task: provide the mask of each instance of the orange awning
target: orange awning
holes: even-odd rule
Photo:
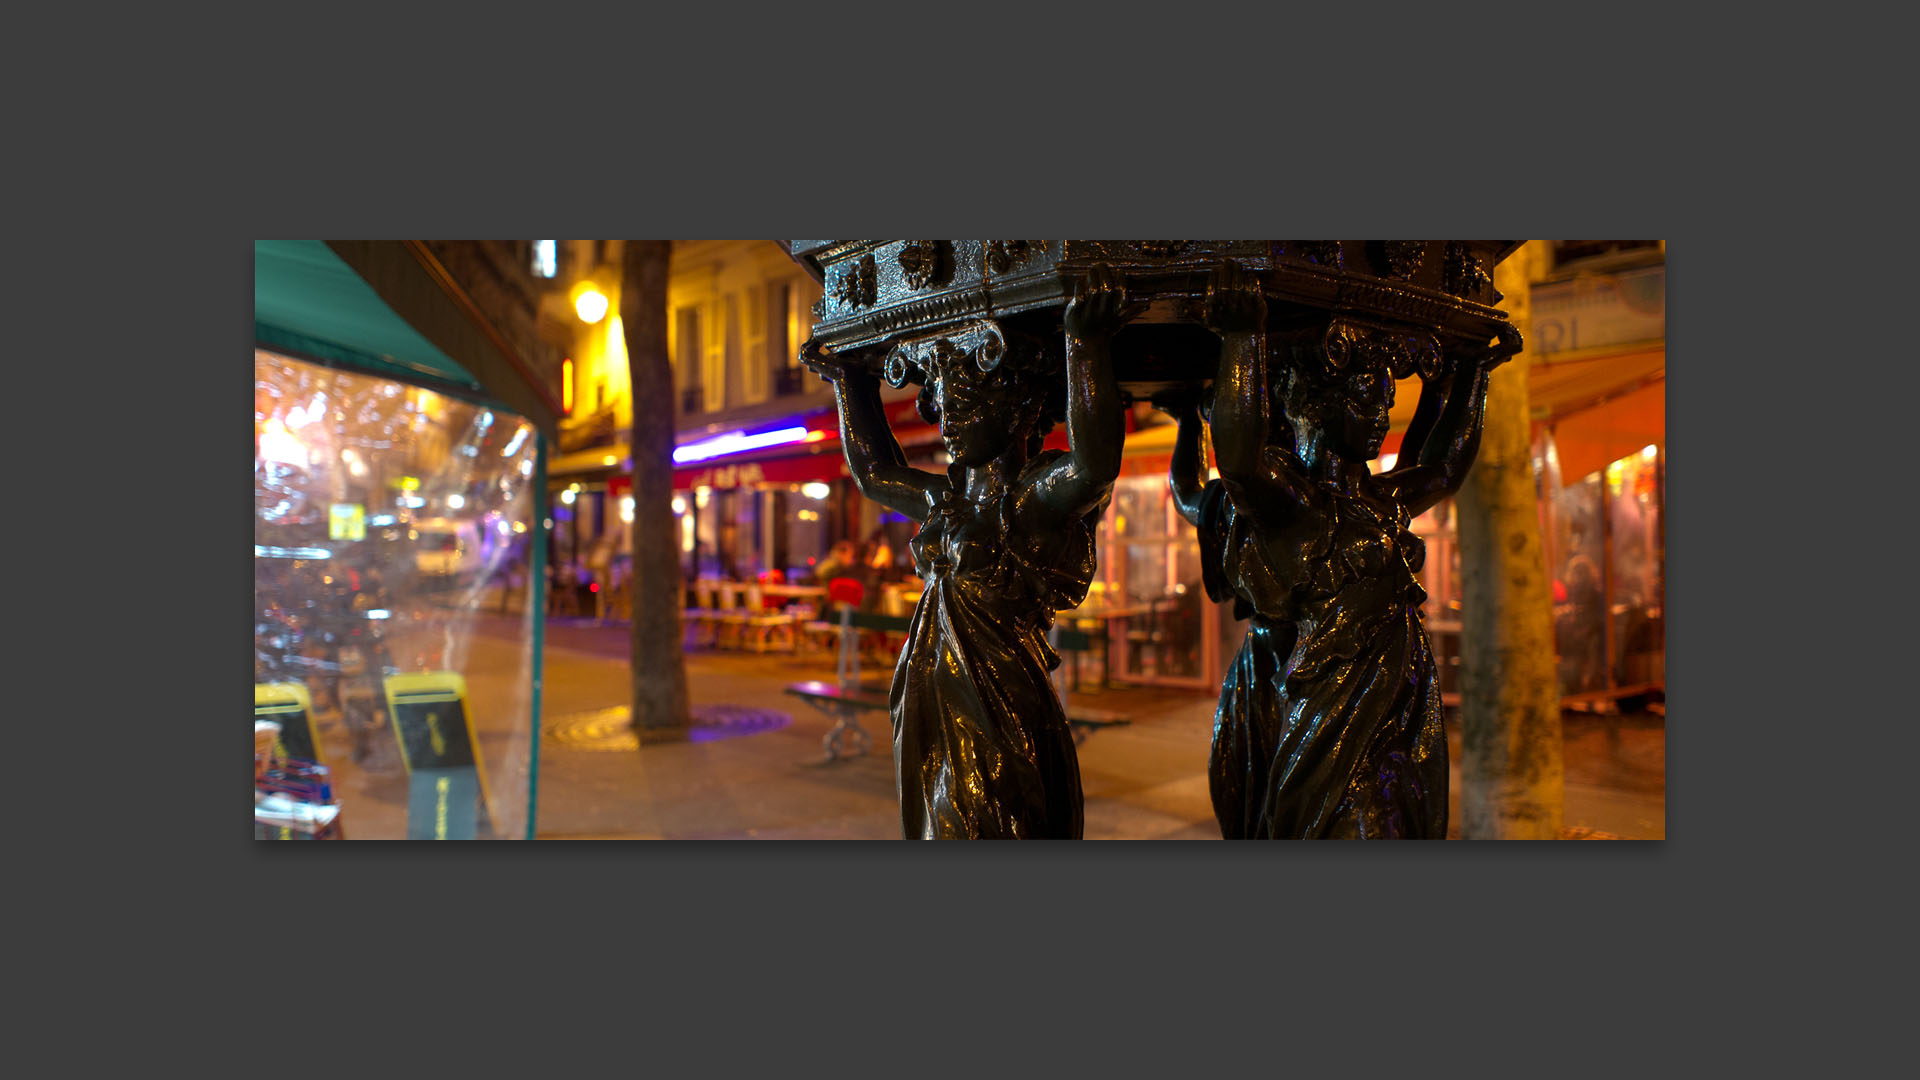
[[[1664,416],[1665,390],[1663,378],[1553,422],[1552,429],[1563,482],[1573,483],[1651,444],[1664,443]]]

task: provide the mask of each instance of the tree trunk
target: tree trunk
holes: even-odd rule
[[[630,371],[632,477],[633,481],[631,664],[634,727],[642,731],[683,728],[689,725],[688,687],[682,650],[681,581],[674,516],[671,510],[674,436],[673,413],[673,371],[668,349],[667,287],[671,242],[630,240],[625,243],[619,305]]]
[[[1561,831],[1564,802],[1562,740],[1549,585],[1538,521],[1537,494],[1531,463],[1526,351],[1494,371],[1487,396],[1483,433],[1475,464],[1456,499],[1463,595],[1460,834],[1465,839],[1555,839]],[[1496,288],[1505,295],[1505,306],[1523,335],[1530,331],[1529,268],[1542,241],[1531,241],[1495,268]]]

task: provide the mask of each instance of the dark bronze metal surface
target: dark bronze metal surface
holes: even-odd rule
[[[1097,266],[1063,314],[1064,340],[1012,332],[991,319],[975,318],[936,334],[901,339],[885,350],[828,352],[810,340],[801,357],[809,368],[834,382],[848,467],[864,495],[922,524],[910,546],[924,585],[890,689],[892,733],[904,835],[909,838],[1079,838],[1083,832],[1082,799],[1073,735],[1048,675],[1060,662],[1046,639],[1055,613],[1082,603],[1095,569],[1095,534],[1119,467],[1125,421],[1108,344],[1128,314],[1117,275]],[[952,463],[944,476],[910,467],[884,418],[875,366],[896,386],[919,382],[921,415],[937,423]],[[902,248],[892,264],[938,277],[945,250]],[[1063,417],[1071,449],[1041,451],[1046,430]]]
[[[1199,448],[1202,394],[1173,392],[1155,399],[1181,423],[1170,482],[1180,511],[1199,531],[1208,594],[1233,603],[1252,623],[1221,690],[1209,771],[1216,816],[1227,838],[1442,838],[1446,832],[1448,771],[1435,665],[1421,615],[1423,543],[1409,528],[1411,520],[1460,487],[1477,449],[1489,371],[1519,350],[1518,333],[1501,324],[1495,344],[1442,343],[1430,332],[1372,324],[1332,313],[1275,329],[1257,280],[1231,262],[1215,272],[1206,292],[1205,319],[1222,341],[1210,408],[1218,480],[1207,481]],[[1366,469],[1388,432],[1395,380],[1417,374],[1424,380],[1421,399],[1394,468],[1376,476]],[[1417,274],[1412,255],[1402,248],[1397,266]]]
[[[1485,341],[1504,320],[1490,278],[1490,267],[1519,245],[1512,241],[1086,241],[1082,240],[814,241],[787,241],[791,254],[824,282],[824,296],[815,310],[813,336],[823,347],[840,351],[884,344],[900,335],[931,333],[980,318],[1036,333],[1056,333],[1072,287],[1096,265],[1111,267],[1127,297],[1143,306],[1114,344],[1119,383],[1165,382],[1135,375],[1132,365],[1138,354],[1154,348],[1163,329],[1196,330],[1202,321],[1201,305],[1209,273],[1227,258],[1255,274],[1278,320],[1292,310],[1339,310],[1358,317],[1412,325],[1444,339]]]
[[[836,385],[847,462],[864,495],[923,523],[911,548],[927,585],[893,679],[891,705],[904,831],[910,837],[1081,836],[1081,798],[1072,737],[1046,676],[1060,662],[1045,641],[1055,612],[1078,606],[1094,573],[1094,534],[1118,471],[1125,395],[1149,397],[1180,421],[1171,480],[1177,505],[1199,531],[1207,593],[1253,623],[1221,691],[1210,770],[1215,811],[1226,837],[1439,837],[1446,833],[1448,771],[1433,658],[1420,613],[1423,545],[1408,523],[1459,486],[1475,456],[1489,370],[1520,349],[1488,272],[1518,241],[960,241],[789,241],[787,249],[825,284],[804,362]],[[920,387],[919,411],[940,430],[954,463],[944,477],[908,467],[880,409],[879,380]],[[1395,380],[1419,375],[1423,392],[1394,469],[1373,477],[1366,468],[1387,433]],[[1071,450],[1039,452],[1040,439],[1057,416],[1067,420]],[[1202,413],[1210,407],[1219,480],[1206,480]]]

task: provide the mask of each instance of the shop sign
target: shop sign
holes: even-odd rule
[[[1588,276],[1534,288],[1531,293],[1531,330],[1527,347],[1538,355],[1664,339],[1664,266],[1597,277]]]
[[[764,471],[758,462],[750,462],[745,464],[721,466],[704,470],[690,477],[688,487],[731,488],[756,485],[766,481]]]
[[[348,540],[357,541],[365,539],[366,521],[365,507],[361,504],[350,504],[336,503],[331,505],[329,519],[329,539],[334,540]]]

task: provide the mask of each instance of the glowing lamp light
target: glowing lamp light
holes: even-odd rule
[[[1649,444],[1641,449],[1641,456],[1643,460],[1650,461],[1655,460],[1658,455],[1658,447],[1654,444]]]
[[[501,456],[511,458],[519,450],[531,430],[530,426],[522,425],[516,432],[514,436],[503,449]]]
[[[684,498],[680,496],[675,496],[672,500],[671,505],[673,513],[677,515],[685,513],[686,509],[686,504]]]
[[[617,464],[618,458],[613,455],[605,455],[602,460],[603,466],[611,467]]]
[[[514,521],[512,527],[514,533],[518,534],[526,532],[527,527],[524,522]],[[547,519],[547,527],[551,529],[551,519]]]
[[[609,306],[608,298],[596,288],[588,288],[575,299],[576,313],[582,321],[590,324],[597,323],[606,316]]]
[[[330,558],[331,552],[326,549],[306,547],[287,548],[275,546],[267,546],[255,545],[253,549],[255,558],[287,558],[299,560],[317,560]]]
[[[804,441],[809,433],[805,427],[790,427],[749,435],[737,431],[675,448],[672,459],[677,463],[695,462],[749,450]]]
[[[624,522],[630,523],[634,520],[635,501],[632,496],[627,496],[622,499],[621,508],[621,515]]]
[[[576,492],[571,488],[564,490],[561,494],[561,501],[567,505],[572,505],[576,499]]]
[[[562,375],[561,379],[563,412],[571,414],[574,404],[574,393],[573,382],[574,362],[569,358],[564,358],[562,364]]]
[[[831,488],[828,484],[821,482],[810,482],[802,486],[802,494],[811,499],[818,500],[825,500],[831,493]]]
[[[1380,470],[1383,472],[1393,469],[1397,462],[1397,453],[1388,453],[1380,456],[1379,459]]]
[[[462,495],[455,493],[447,496],[446,501],[446,505],[451,509],[457,510],[463,508],[465,504],[465,500]]]
[[[259,453],[262,460],[282,463],[306,468],[309,463],[307,450],[286,428],[278,419],[268,420],[260,439]]]

